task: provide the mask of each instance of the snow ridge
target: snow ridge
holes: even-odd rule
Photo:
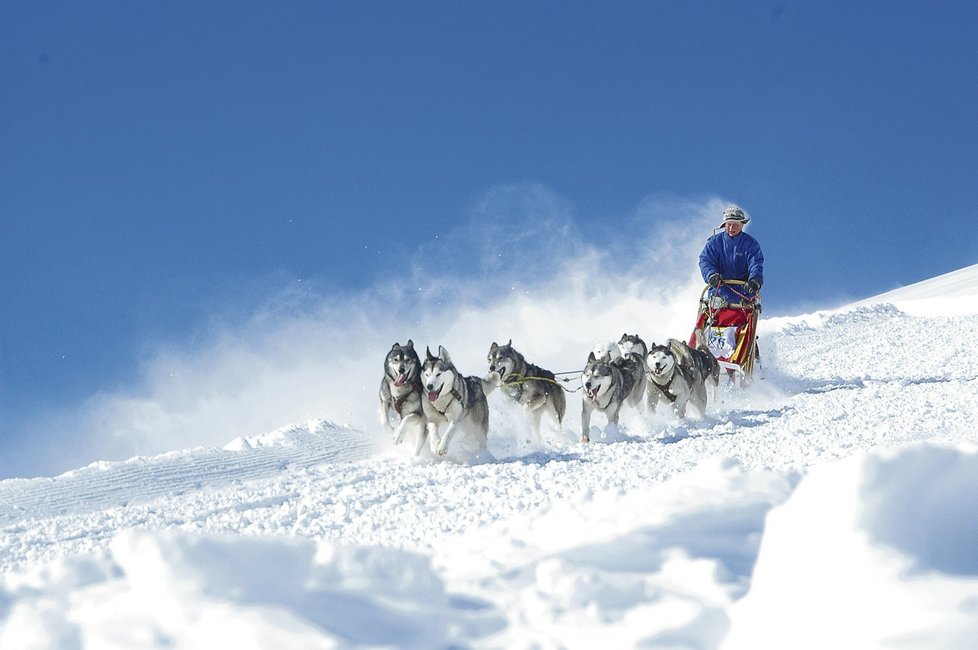
[[[0,524],[5,526],[23,519],[54,517],[68,513],[79,514],[139,504],[166,497],[183,495],[194,491],[256,480],[279,473],[287,468],[306,468],[323,463],[347,462],[376,454],[376,443],[361,432],[320,419],[301,425],[293,425],[262,436],[236,439],[222,449],[198,448],[173,452],[153,457],[136,457],[124,462],[100,462],[51,478],[0,480]]]

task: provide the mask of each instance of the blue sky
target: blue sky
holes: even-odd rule
[[[475,277],[464,242],[520,240],[526,222],[478,211],[482,201],[499,187],[536,187],[561,205],[577,241],[621,247],[654,227],[642,205],[721,200],[744,205],[768,259],[764,300],[769,314],[788,314],[872,295],[978,262],[978,236],[971,224],[978,199],[978,82],[978,4],[962,2],[353,2],[3,2],[0,13],[0,449],[19,449],[38,434],[39,416],[139,382],[147,364],[164,348],[193,353],[217,324],[230,331],[300,283],[319,298],[366,295],[418,268],[418,256],[436,238],[463,243],[437,271]],[[663,282],[650,267],[649,286]]]

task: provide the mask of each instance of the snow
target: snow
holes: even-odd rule
[[[977,265],[841,309],[760,321],[764,378],[744,393],[724,392],[705,418],[677,422],[667,415],[625,414],[621,428],[578,444],[578,394],[571,394],[564,431],[546,430],[542,444],[528,444],[514,408],[493,394],[489,454],[415,459],[376,430],[315,419],[225,444],[89,465],[55,477],[0,480],[0,648],[628,648],[972,648],[978,633],[978,361],[974,340],[978,317]]]

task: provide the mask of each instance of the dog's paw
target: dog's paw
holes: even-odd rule
[[[580,442],[584,444],[590,443],[590,439],[589,435],[585,434],[581,436]]]

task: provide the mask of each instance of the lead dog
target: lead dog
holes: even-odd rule
[[[584,392],[582,400],[582,418],[581,443],[590,442],[590,420],[592,412],[596,409],[605,414],[610,424],[617,424],[621,407],[632,395],[635,388],[635,381],[631,372],[624,372],[620,366],[613,361],[610,354],[605,354],[598,359],[592,350],[582,374],[582,381]]]
[[[432,452],[439,456],[445,456],[450,442],[457,430],[462,430],[474,438],[480,449],[486,449],[488,432],[488,407],[483,380],[477,377],[463,377],[456,369],[444,347],[439,346],[439,356],[434,356],[426,348],[426,358],[421,367],[421,381],[424,391],[423,410],[426,417],[429,442]],[[441,433],[442,425],[446,429]]]
[[[560,430],[566,409],[566,400],[563,388],[557,383],[555,375],[551,372],[526,361],[523,355],[513,348],[511,338],[508,343],[500,346],[495,341],[491,344],[487,357],[489,373],[484,380],[487,396],[499,386],[531,415],[534,433],[539,441],[541,420],[544,412],[548,413]]]
[[[379,396],[380,401],[379,410],[381,423],[393,436],[394,445],[400,444],[408,432],[413,432],[415,436],[415,455],[418,455],[426,440],[426,420],[423,410],[422,400],[423,390],[420,377],[421,361],[414,347],[413,341],[409,339],[406,345],[395,343],[385,357],[383,378],[380,385]],[[397,416],[397,428],[393,426],[391,420],[392,414]]]

